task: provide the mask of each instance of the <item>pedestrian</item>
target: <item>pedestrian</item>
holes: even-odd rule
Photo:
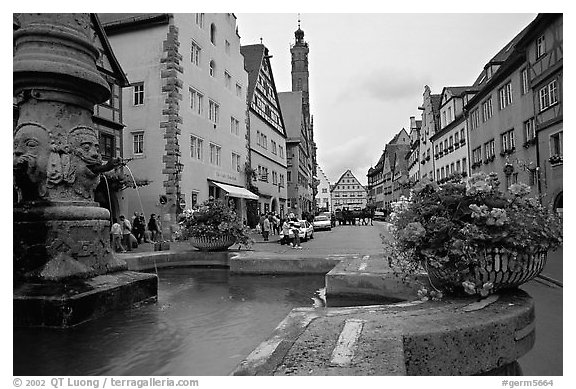
[[[300,239],[299,235],[300,231],[300,224],[299,220],[295,217],[291,220],[291,230],[294,236],[293,238],[293,242],[292,246],[293,248],[302,249],[302,247],[300,244]]]
[[[284,218],[282,224],[282,235],[281,244],[286,244],[290,243],[290,236],[289,238],[290,230],[290,224],[288,219],[286,218]],[[293,246],[292,243],[291,246]]]
[[[132,247],[130,239],[131,231],[132,227],[130,221],[127,220],[124,216],[125,215],[120,215],[120,224],[122,231],[123,240],[123,244],[127,251],[132,251]]]
[[[148,223],[147,227],[150,232],[150,238],[152,243],[155,243],[157,240],[159,231],[157,221],[155,215],[156,214],[151,214]]]
[[[157,241],[163,242],[164,241],[163,234],[162,221],[160,215],[157,215],[156,217],[157,231]]]
[[[132,229],[133,233],[139,245],[142,241],[144,234],[145,226],[141,216],[136,213],[134,219],[132,223]]]
[[[280,218],[275,214],[273,216],[273,226],[275,236],[280,234],[281,222]]]
[[[264,239],[264,241],[268,241],[271,227],[270,219],[268,218],[264,218],[263,223],[263,227],[262,232]]]
[[[116,218],[113,218],[113,224],[111,228],[112,240],[113,244],[112,245],[114,251],[117,252],[125,253],[126,251],[123,246],[122,243],[122,228],[120,224],[118,222]]]

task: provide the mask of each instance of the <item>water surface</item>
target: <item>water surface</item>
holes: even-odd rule
[[[178,268],[160,270],[158,303],[145,305],[138,308],[114,313],[72,329],[63,330],[41,329],[14,329],[14,375],[140,375],[144,376],[167,375],[227,375],[259,344],[267,338],[278,324],[296,306],[313,307],[312,298],[317,290],[324,286],[324,275],[276,276],[231,275],[227,269]]]

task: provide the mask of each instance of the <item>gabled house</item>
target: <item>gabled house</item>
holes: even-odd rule
[[[333,210],[336,211],[347,209],[348,210],[361,210],[367,207],[367,192],[363,185],[362,186],[349,169],[341,175],[341,176],[335,184],[331,192]]]
[[[247,92],[248,112],[248,126],[249,168],[256,173],[252,183],[253,190],[259,197],[255,206],[250,212],[248,220],[248,225],[255,225],[258,215],[274,212],[282,216],[286,215],[287,190],[285,182],[287,175],[286,131],[276,88],[268,49],[262,44],[254,44],[240,47],[245,63],[245,68],[248,73],[248,88]]]

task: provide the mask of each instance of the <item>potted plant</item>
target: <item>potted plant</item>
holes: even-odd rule
[[[181,214],[179,219],[180,229],[180,239],[188,239],[192,245],[202,251],[218,251],[225,250],[234,244],[249,246],[253,243],[248,234],[248,229],[243,224],[233,209],[223,200],[210,197],[198,208],[194,210],[186,210]]]
[[[394,241],[390,245],[390,262],[404,271],[413,272],[425,270],[433,287],[444,292],[478,294],[484,296],[499,289],[517,286],[535,277],[544,267],[548,251],[556,249],[562,242],[562,223],[555,213],[543,207],[537,199],[527,197],[531,188],[524,184],[513,184],[505,194],[499,188],[497,173],[477,173],[465,180],[458,174],[445,184],[439,185],[433,182],[420,182],[413,187],[409,198],[394,204],[391,219]]]

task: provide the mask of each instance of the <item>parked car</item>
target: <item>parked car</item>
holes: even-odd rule
[[[331,230],[332,227],[330,217],[325,215],[319,215],[314,218],[313,225],[314,230]]]
[[[305,220],[299,220],[300,225],[299,232],[299,236],[301,240],[305,241],[309,239],[313,239],[314,228],[313,228],[312,224]],[[292,231],[291,229],[288,237],[292,239],[294,236]]]
[[[374,213],[373,220],[378,221],[385,221],[386,217],[386,215],[384,212],[380,211],[375,211]]]

